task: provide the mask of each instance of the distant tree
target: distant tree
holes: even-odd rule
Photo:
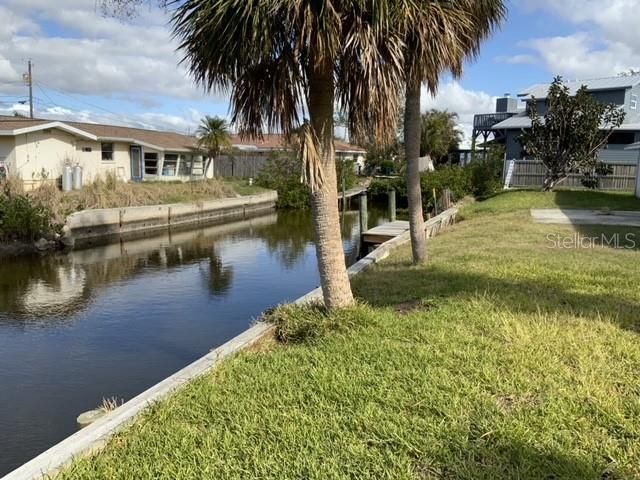
[[[535,105],[535,99],[531,102],[529,111],[532,127],[524,132],[520,140],[528,155],[541,160],[548,170],[543,185],[543,190],[548,191],[567,178],[571,173],[576,172],[584,175],[583,185],[593,188],[597,185],[597,175],[606,174],[606,170],[598,161],[598,151],[605,145],[613,130],[623,123],[626,113],[615,105],[600,102],[588,92],[586,86],[582,86],[573,98],[561,77],[556,77],[550,87],[546,102],[547,110],[544,116],[539,116]]]
[[[208,159],[204,169],[205,175],[214,159],[219,156],[224,149],[231,146],[231,136],[229,126],[225,119],[218,117],[205,116],[202,120],[196,132],[199,147],[207,150]]]
[[[420,153],[421,157],[429,157],[436,162],[446,156],[450,151],[458,148],[462,138],[462,132],[458,129],[457,124],[458,115],[452,112],[433,109],[421,115],[421,130]]]

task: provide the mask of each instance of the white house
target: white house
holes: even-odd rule
[[[60,178],[65,164],[82,166],[85,183],[111,172],[124,181],[161,180],[186,180],[195,177],[203,177],[205,162],[202,153],[198,151],[195,138],[182,134],[115,126],[0,116],[0,165],[4,166],[8,175],[21,178],[28,189],[47,179]]]
[[[109,173],[124,181],[184,181],[217,176],[251,176],[273,151],[289,149],[282,135],[265,135],[261,140],[253,141],[233,136],[232,143],[235,149],[252,168],[244,175],[241,170],[233,171],[233,165],[239,162],[234,159],[230,169],[224,168],[228,163],[228,157],[217,158],[215,167],[207,159],[206,153],[198,149],[196,137],[177,133],[107,125],[6,116],[0,116],[0,170],[9,176],[21,178],[28,190],[44,181],[61,177],[65,164],[81,165],[85,184]],[[338,159],[353,159],[363,167],[365,150],[336,140],[336,155]],[[256,163],[256,158],[264,161]]]

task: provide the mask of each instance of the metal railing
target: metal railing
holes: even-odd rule
[[[513,116],[515,113],[493,113],[489,114],[478,114],[474,116],[474,120],[473,125],[475,129],[488,129],[501,122]]]

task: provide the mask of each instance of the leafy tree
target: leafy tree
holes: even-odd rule
[[[229,126],[225,119],[218,117],[205,116],[202,120],[196,132],[199,147],[206,149],[208,155],[208,159],[204,169],[205,175],[209,168],[212,161],[220,155],[223,150],[231,146],[231,136]]]
[[[459,145],[462,140],[462,132],[458,129],[457,124],[458,115],[452,112],[433,109],[421,115],[421,131],[420,154],[423,157],[427,156],[436,161],[440,160],[448,154],[452,150],[459,148]]]
[[[426,83],[427,87],[432,94],[436,94],[441,73],[448,70],[456,77],[461,76],[465,60],[478,54],[481,42],[490,35],[503,19],[506,9],[504,0],[458,0],[456,1],[402,2],[399,18],[394,22],[402,33],[405,43],[405,76],[404,140],[407,163],[407,183],[412,254],[414,263],[421,263],[427,260],[426,238],[423,214],[419,162],[422,133],[420,109],[422,83]]]
[[[355,134],[364,128],[373,128],[382,139],[389,131],[389,122],[397,109],[397,95],[402,58],[401,39],[391,33],[387,3],[373,0],[336,0],[329,2],[310,0],[269,0],[248,2],[235,0],[187,0],[178,6],[173,17],[174,32],[185,55],[184,60],[195,80],[207,90],[230,91],[232,121],[238,125],[241,134],[259,138],[265,130],[278,130],[288,136],[297,126],[302,126],[301,138],[305,177],[311,189],[312,211],[321,284],[327,308],[342,307],[354,303],[342,250],[335,169],[334,116],[336,102],[347,113],[349,131]],[[309,112],[309,121],[301,118],[301,112]]]
[[[606,172],[598,162],[598,152],[606,143],[613,130],[623,123],[625,115],[624,111],[615,105],[602,103],[590,94],[585,86],[580,87],[575,96],[570,96],[570,90],[563,82],[561,77],[556,77],[550,87],[546,101],[547,111],[542,117],[538,114],[534,98],[529,105],[529,115],[532,127],[524,132],[520,140],[528,155],[540,160],[548,170],[543,185],[545,191],[552,190],[556,185],[564,180],[573,172],[578,172],[584,175],[584,185],[593,188],[598,184],[593,178]]]

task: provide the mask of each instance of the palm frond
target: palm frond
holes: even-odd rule
[[[322,159],[319,151],[318,140],[314,131],[309,122],[305,122],[300,128],[299,138],[300,142],[300,154],[302,161],[302,165],[301,182],[309,186],[312,193],[318,190],[324,185],[324,175],[322,165]]]

